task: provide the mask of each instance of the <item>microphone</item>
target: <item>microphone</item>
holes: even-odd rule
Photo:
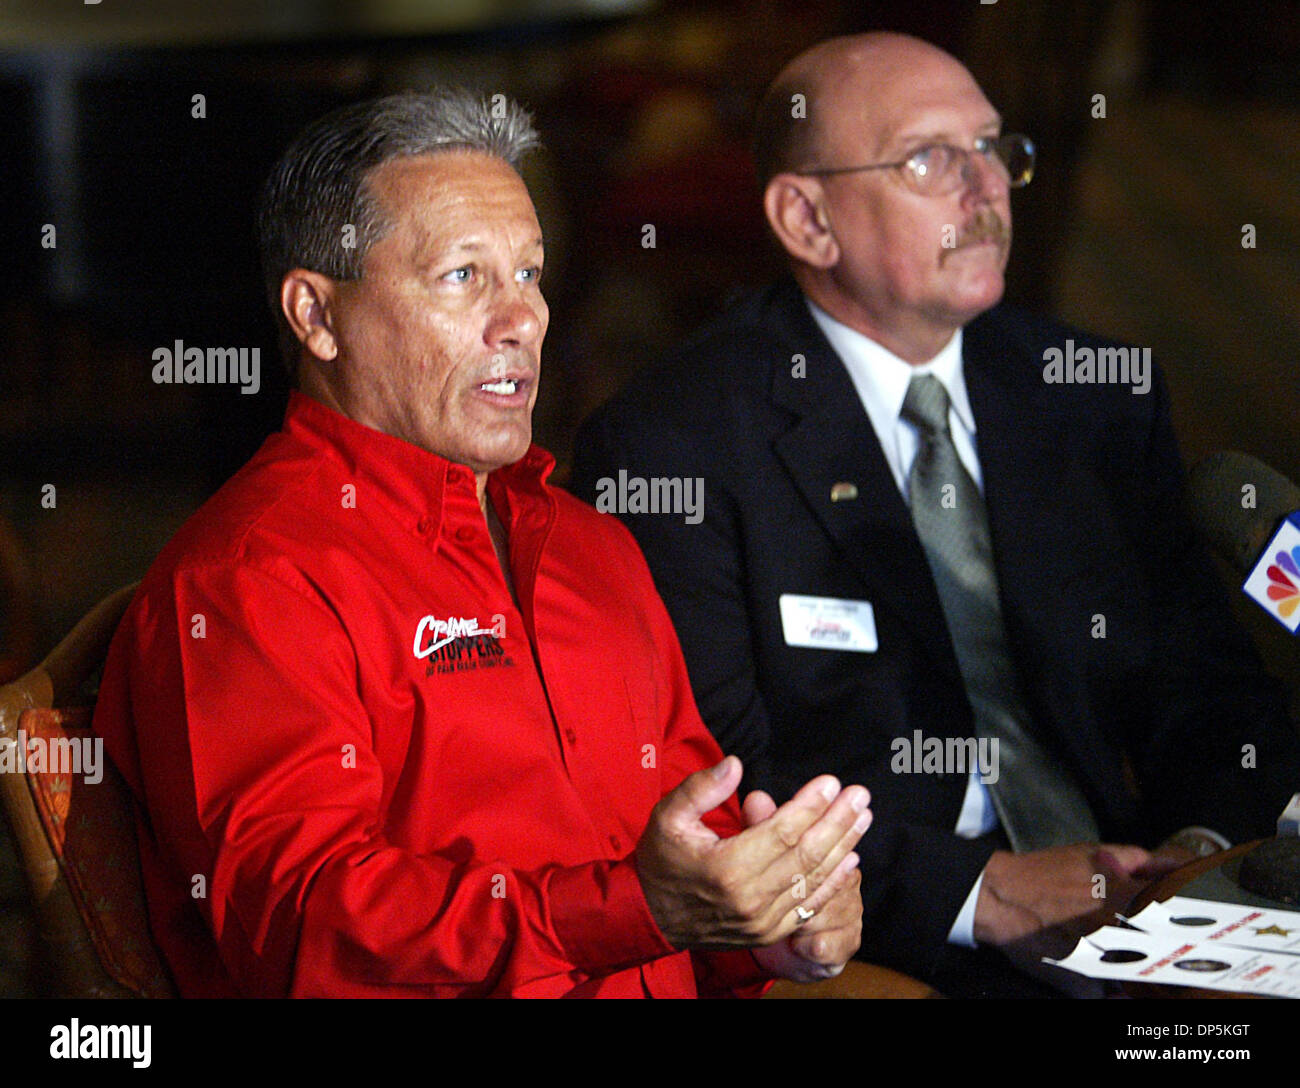
[[[1258,459],[1239,452],[1219,452],[1205,457],[1192,468],[1187,479],[1193,521],[1209,545],[1246,578],[1242,590],[1294,635],[1300,627],[1300,488]]]
[[[1242,589],[1293,634],[1300,628],[1300,488],[1261,461],[1240,452],[1218,452],[1199,461],[1188,474],[1188,489],[1193,520],[1208,544],[1235,569],[1247,577]],[[1242,857],[1236,882],[1246,891],[1293,907],[1300,903],[1300,793],[1294,795],[1278,822],[1278,838],[1265,841]]]

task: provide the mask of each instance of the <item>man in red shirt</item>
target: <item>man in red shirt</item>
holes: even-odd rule
[[[821,775],[781,808],[759,792],[738,807],[739,760],[724,758],[698,718],[675,634],[638,550],[623,526],[545,483],[554,461],[530,441],[547,309],[539,288],[543,248],[534,209],[514,166],[536,139],[525,113],[444,92],[361,103],[315,123],[295,141],[269,180],[260,221],[268,283],[297,381],[282,430],[178,532],[147,575],[113,643],[94,721],[136,798],[143,872],[153,932],[182,995],[346,996],[675,996],[759,992],[774,975],[806,981],[835,974],[858,947],[861,909],[855,845],[870,822],[867,791]]]

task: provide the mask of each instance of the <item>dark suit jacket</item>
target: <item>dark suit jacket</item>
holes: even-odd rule
[[[891,773],[895,737],[973,737],[972,716],[924,552],[847,371],[815,324],[795,283],[786,281],[742,302],[662,368],[647,372],[588,422],[578,439],[572,489],[595,502],[601,476],[704,478],[704,519],[699,525],[669,514],[627,515],[678,630],[702,715],[724,748],[746,762],[746,788],[765,787],[781,802],[819,772],[869,787],[876,821],[863,839],[864,957],[931,977],[958,909],[998,841],[962,839],[953,834],[968,776]],[[1277,689],[1228,611],[1223,591],[1184,514],[1182,471],[1161,378],[1142,396],[1128,386],[1046,384],[1043,349],[1105,343],[1084,333],[1000,307],[973,321],[964,331],[964,370],[973,412],[1006,626],[1035,730],[1084,787],[1105,840],[1153,845],[1184,825],[1216,827],[1234,841],[1264,835],[1300,780],[1300,746]],[[785,643],[777,599],[784,593],[867,600],[874,608],[880,648],[873,654],[792,647]],[[832,484],[855,482],[858,499],[831,503]],[[1243,767],[1243,745],[1254,745],[1254,767]]]

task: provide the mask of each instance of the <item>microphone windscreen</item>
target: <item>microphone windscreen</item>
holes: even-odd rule
[[[1188,492],[1193,521],[1209,546],[1244,575],[1249,573],[1280,519],[1300,509],[1300,489],[1287,478],[1254,457],[1240,452],[1226,451],[1209,455],[1193,466],[1188,477]]]

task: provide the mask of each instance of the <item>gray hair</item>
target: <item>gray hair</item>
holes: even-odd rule
[[[374,170],[393,158],[449,151],[476,151],[502,159],[517,171],[525,154],[541,144],[529,114],[502,94],[489,100],[459,88],[440,88],[424,93],[409,92],[346,106],[317,120],[297,136],[274,168],[263,190],[257,219],[264,279],[269,302],[279,328],[281,350],[291,378],[295,378],[300,346],[280,308],[280,289],[284,276],[295,267],[307,268],[338,280],[359,280],[367,251],[392,228],[367,184]]]

